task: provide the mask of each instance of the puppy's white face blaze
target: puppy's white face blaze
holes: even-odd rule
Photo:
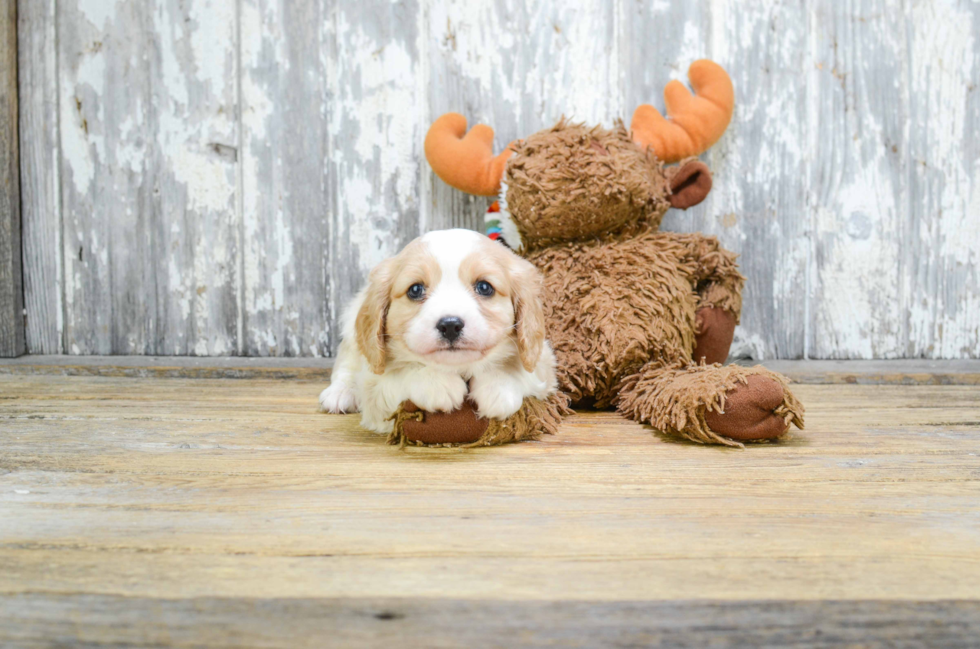
[[[464,230],[447,230],[429,233],[407,247],[399,256],[399,267],[392,285],[391,301],[387,317],[387,334],[389,343],[399,356],[399,346],[422,363],[453,366],[474,363],[484,358],[507,337],[514,327],[515,311],[511,296],[511,255],[497,243],[476,232]]]
[[[428,412],[450,412],[460,407],[469,394],[481,417],[504,419],[518,410],[526,397],[547,398],[557,387],[553,354],[547,342],[540,272],[529,262],[480,234],[463,230],[432,232],[410,243],[398,256],[383,261],[371,271],[368,283],[346,313],[344,335],[331,386],[320,396],[323,409],[338,413],[356,407],[362,411],[362,426],[389,434],[392,429],[391,416],[407,399]]]

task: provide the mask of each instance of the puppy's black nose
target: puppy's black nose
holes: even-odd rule
[[[454,316],[440,318],[436,326],[442,337],[451,343],[455,342],[460,336],[465,325],[461,318]]]

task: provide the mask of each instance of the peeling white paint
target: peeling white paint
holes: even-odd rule
[[[910,39],[911,97],[918,120],[910,128],[915,146],[911,151],[914,220],[910,227],[918,248],[909,253],[930,272],[917,274],[908,290],[910,350],[915,355],[938,357],[980,357],[980,218],[980,159],[976,151],[964,150],[964,141],[974,135],[980,122],[980,100],[977,93],[977,21],[980,16],[976,6],[945,2],[913,2],[910,11]]]
[[[891,229],[887,224],[896,222],[897,218],[890,179],[876,171],[875,165],[871,164],[863,169],[859,169],[836,189],[833,202],[817,209],[817,236],[828,242],[826,263],[822,266],[819,279],[824,288],[818,316],[824,335],[834,338],[821,341],[824,349],[835,348],[846,357],[867,358],[888,358],[901,356],[900,342],[896,328],[899,321],[899,263],[897,246],[887,245]]]
[[[632,113],[628,89],[651,78],[649,65],[667,66],[653,76],[684,81],[690,61],[708,55],[727,67],[736,81],[737,109],[728,133],[704,158],[714,170],[714,190],[703,206],[667,218],[671,228],[706,231],[742,254],[747,307],[734,349],[761,359],[795,337],[772,327],[808,329],[814,357],[980,356],[980,165],[973,134],[980,124],[976,3],[911,1],[902,12],[882,12],[879,2],[753,3],[707,0],[683,6],[657,0],[650,5],[480,0],[393,5],[382,0],[332,6],[271,0],[193,0],[123,5],[112,0],[67,0],[60,8],[57,108],[64,196],[64,239],[61,257],[68,349],[77,354],[100,349],[115,313],[98,305],[120,304],[118,290],[160,281],[160,313],[148,311],[140,329],[118,333],[119,344],[135,351],[152,348],[151,331],[163,332],[163,352],[217,354],[236,351],[235,325],[256,353],[317,355],[335,344],[323,303],[335,314],[368,270],[421,228],[478,222],[486,206],[434,183],[419,149],[430,120],[444,110],[457,110],[495,127],[498,151],[508,141],[567,116],[604,125]],[[626,50],[638,32],[634,20],[664,21],[681,15],[647,61]],[[322,184],[298,190],[288,176],[311,168],[322,171]],[[297,102],[309,102],[309,128],[282,122],[297,114]],[[159,78],[139,80],[141,67],[159,65]],[[134,72],[123,94],[116,76],[123,67]],[[308,242],[327,239],[322,255],[310,257]],[[138,259],[132,240],[163,260]],[[298,58],[290,40],[301,37],[308,55]],[[304,149],[305,138],[322,139],[324,147]],[[662,106],[659,87],[643,99]],[[307,86],[301,94],[288,84],[298,78]],[[298,150],[320,159],[300,160]]]
[[[99,98],[104,94],[105,80],[105,58],[103,52],[81,53],[75,76],[65,75],[62,81],[63,87],[70,90],[61,96],[61,141],[63,158],[69,169],[77,192],[84,195],[88,192],[95,176],[96,165],[105,159],[105,141],[101,129],[103,113],[100,99],[94,106],[89,98]]]
[[[810,145],[823,154],[811,162],[810,195],[814,217],[814,261],[810,312],[812,331],[811,357],[850,358],[896,358],[907,354],[907,324],[903,307],[902,231],[908,217],[909,187],[901,156],[906,143],[901,124],[908,119],[907,78],[903,62],[907,50],[901,15],[878,11],[877,5],[861,5],[852,10],[821,5],[810,16],[817,25],[812,49],[815,83],[807,88],[815,95],[807,126],[815,136]]]
[[[743,327],[738,326],[735,331],[731,348],[729,354],[730,358],[735,359],[751,359],[757,361],[766,360],[766,352],[767,342],[760,334],[747,332]]]
[[[78,0],[77,5],[78,9],[82,12],[88,21],[97,28],[101,29],[105,27],[107,22],[115,15],[118,2],[118,0]]]
[[[911,21],[920,28],[913,30],[912,53],[914,65],[928,68],[914,75],[913,91],[918,97],[930,97],[929,108],[937,117],[915,127],[929,129],[931,150],[926,166],[939,165],[945,181],[941,195],[940,242],[942,253],[958,263],[974,263],[977,256],[977,243],[980,239],[980,213],[965,208],[976,188],[977,159],[972,161],[961,155],[970,86],[976,87],[977,77],[974,71],[975,29],[968,11],[957,11],[953,2],[921,2],[913,4]]]
[[[676,63],[670,68],[670,79],[678,80],[689,88],[688,69],[691,63],[706,56],[706,51],[704,35],[699,26],[689,22],[684,24],[682,28],[683,36],[681,46],[677,52]]]
[[[186,146],[175,146],[169,150],[174,175],[177,180],[184,184],[187,190],[188,208],[198,212],[217,212],[227,210],[232,206],[235,187],[231,166],[208,153],[192,150]]]
[[[131,114],[119,126],[122,142],[115,148],[114,153],[116,165],[133,173],[140,173],[145,163],[147,151],[142,133],[142,124],[138,124]]]
[[[180,33],[176,33],[170,16],[166,14],[160,9],[153,13],[154,31],[158,35],[161,45],[160,51],[163,77],[161,81],[172,101],[184,106],[188,105],[189,101],[186,84],[187,80],[186,73],[177,59],[175,43],[186,38],[185,27],[185,21],[181,20],[177,21]]]
[[[410,108],[417,105],[415,78],[417,62],[406,52],[407,43],[374,40],[359,24],[353,23],[345,8],[338,8],[337,19],[338,48],[345,63],[352,67],[337,88],[338,103],[333,112],[333,133],[344,134],[356,128],[357,136],[352,147],[341,146],[336,153],[334,163],[338,172],[338,203],[351,245],[357,248],[361,274],[366,274],[369,269],[396,251],[392,228],[397,224],[399,215],[388,210],[408,207],[415,197],[418,160],[416,129],[420,128]],[[384,197],[393,184],[393,205]]]
[[[278,246],[276,264],[271,276],[272,296],[272,308],[281,308],[285,306],[286,295],[285,288],[286,280],[285,276],[293,262],[293,248],[292,233],[282,220],[282,214],[278,212],[275,226],[277,233],[275,240]]]
[[[228,58],[230,44],[235,42],[235,3],[226,1],[208,2],[197,1],[189,5],[189,18],[193,26],[190,36],[191,47],[194,57],[195,69],[193,75],[198,82],[208,85],[212,94],[217,97],[223,96],[233,84],[235,78],[229,74],[230,70]]]

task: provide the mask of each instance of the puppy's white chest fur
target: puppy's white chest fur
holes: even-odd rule
[[[468,230],[435,231],[413,241],[397,256],[384,262],[371,272],[368,283],[346,311],[342,341],[330,386],[320,394],[321,409],[331,413],[361,411],[363,427],[387,434],[392,428],[391,416],[406,399],[424,410],[449,412],[458,408],[469,394],[481,417],[505,418],[518,410],[526,397],[546,398],[556,390],[553,354],[545,338],[538,272],[532,265],[482,235]]]

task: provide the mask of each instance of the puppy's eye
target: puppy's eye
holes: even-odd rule
[[[490,283],[486,281],[480,280],[474,285],[474,289],[478,295],[486,297],[490,297],[494,295],[495,291],[494,287]]]
[[[424,297],[425,289],[424,284],[416,283],[409,287],[406,293],[410,300],[416,301],[420,300]]]

